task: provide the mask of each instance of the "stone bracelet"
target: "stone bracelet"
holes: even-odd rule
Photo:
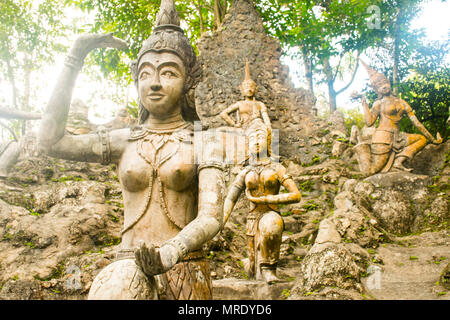
[[[82,69],[84,62],[75,56],[70,54],[65,58],[64,64],[68,67],[77,71],[79,71]]]

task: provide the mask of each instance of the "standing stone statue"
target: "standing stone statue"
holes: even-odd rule
[[[256,101],[255,96],[257,88],[256,83],[252,80],[248,61],[246,61],[245,72],[245,77],[240,88],[245,100],[236,103],[223,110],[220,115],[230,126],[242,128],[245,130],[249,127],[252,121],[257,118],[261,118],[270,132],[271,130],[271,125],[266,106],[261,101]],[[233,120],[229,114],[236,113],[236,121]]]
[[[287,172],[285,167],[271,158],[271,154],[267,128],[261,120],[254,120],[248,130],[249,155],[248,164],[237,176],[230,188],[224,204],[224,214],[226,222],[234,207],[241,193],[245,188],[245,194],[250,203],[250,211],[247,217],[247,224],[246,233],[248,241],[248,247],[249,259],[244,261],[247,274],[251,277],[271,283],[277,281],[276,270],[279,258],[282,235],[284,228],[283,220],[279,213],[278,205],[299,202],[301,195],[293,179]],[[279,195],[281,185],[288,191]]]
[[[438,132],[436,140],[420,122],[415,115],[408,103],[392,94],[390,82],[383,74],[379,73],[361,61],[369,73],[371,85],[379,97],[370,109],[366,99],[360,95],[354,95],[355,98],[362,98],[362,103],[364,110],[364,118],[367,126],[360,134],[355,126],[352,130],[352,140],[359,143],[354,147],[357,154],[360,170],[367,175],[371,175],[381,172],[387,172],[391,170],[411,171],[412,169],[405,168],[403,164],[405,160],[410,159],[418,152],[424,148],[428,139],[434,144],[440,144],[443,140]],[[399,122],[404,116],[408,117],[414,125],[423,135],[417,134],[408,134],[399,130]],[[379,124],[377,128],[372,127],[379,118]]]
[[[223,225],[223,194],[224,187],[221,137],[219,133],[212,135],[206,135],[205,148],[194,147],[192,120],[196,113],[185,97],[196,85],[200,70],[194,51],[179,24],[179,20],[173,0],[162,0],[153,33],[144,43],[132,68],[132,73],[139,95],[139,127],[132,129],[106,130],[84,135],[66,135],[64,130],[74,84],[86,56],[93,49],[103,47],[126,48],[126,43],[110,35],[91,34],[80,36],[73,45],[42,120],[39,136],[41,148],[54,157],[87,162],[116,163],[124,201],[124,223],[121,246],[116,260],[100,272],[93,281],[88,299],[212,299],[212,285],[208,263],[201,250],[204,243],[214,237]]]

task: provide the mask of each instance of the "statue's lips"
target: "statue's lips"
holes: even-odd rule
[[[162,99],[165,95],[161,94],[151,94],[146,96],[148,97],[148,98],[152,100],[158,100]]]

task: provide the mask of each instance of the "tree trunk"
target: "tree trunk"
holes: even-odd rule
[[[12,88],[13,97],[12,98],[12,103],[14,108],[17,109],[18,109],[18,101],[17,103],[18,97],[18,92],[15,81],[14,73],[13,69],[11,65],[11,60],[9,59],[6,60],[7,69],[8,79]]]
[[[401,13],[402,13],[400,8],[397,8],[397,17],[395,25],[395,37],[394,41],[393,60],[394,61],[393,68],[393,90],[394,94],[398,94],[399,72],[400,51],[399,49],[401,38]]]
[[[26,112],[30,111],[29,100],[30,102],[30,85],[31,71],[32,73],[31,66],[31,62],[29,58],[28,53],[25,58],[24,79],[24,89],[23,102],[21,110]],[[23,121],[25,122],[22,122],[22,135],[26,135],[25,134],[27,130],[27,122]]]
[[[202,10],[202,7],[199,1],[195,1],[193,2],[198,14],[199,18],[200,30],[200,34],[203,34],[205,30],[204,25],[203,18],[201,10]]]
[[[223,21],[223,19],[226,13],[226,0],[224,5],[221,0],[214,0],[214,27],[215,29],[219,28]]]
[[[305,75],[307,88],[311,93],[314,93],[313,79],[312,64],[312,60],[304,48],[301,48],[302,55],[304,64]]]
[[[337,104],[336,100],[337,96],[336,92],[334,88],[334,81],[335,81],[330,63],[329,62],[329,58],[325,58],[322,60],[322,64],[328,88],[329,101],[330,109],[330,114],[334,113],[335,112],[337,108]]]

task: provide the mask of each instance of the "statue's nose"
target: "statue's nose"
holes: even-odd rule
[[[152,91],[157,91],[161,90],[162,86],[161,85],[160,80],[158,75],[155,75],[152,80],[150,87]]]

